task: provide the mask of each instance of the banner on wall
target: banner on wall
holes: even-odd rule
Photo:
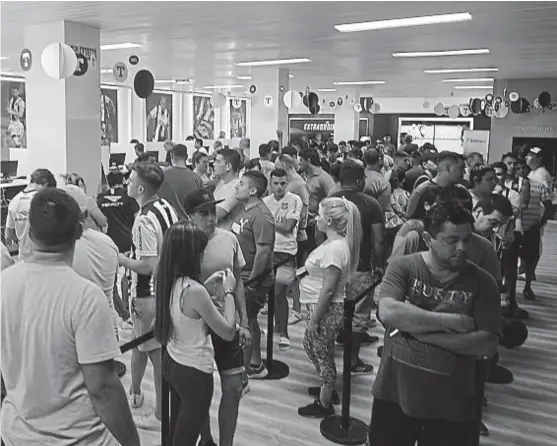
[[[211,98],[207,96],[198,96],[194,95],[193,98],[193,135],[197,138],[214,140],[214,120],[215,118],[214,109],[211,103]]]
[[[26,112],[26,94],[25,83],[22,81],[7,81],[3,80],[0,82],[1,96],[1,110],[0,114],[2,139],[1,140],[2,148],[26,148],[27,139]]]
[[[488,152],[490,132],[489,130],[465,130],[463,137],[463,150],[464,156],[474,152],[480,153],[484,156],[484,160],[488,158]]]
[[[334,116],[328,117],[313,117],[303,116],[295,117],[289,117],[289,140],[291,144],[295,144],[303,142],[309,143],[310,141],[314,141],[318,143],[324,143],[330,140],[334,142]]]
[[[102,145],[108,145],[111,143],[118,143],[118,91],[114,89],[101,88],[101,101],[100,105],[101,127],[101,139]]]
[[[237,99],[230,99],[229,103],[230,111],[230,138],[243,138],[247,136],[246,121],[247,123],[247,106],[245,100]]]
[[[152,93],[146,100],[147,136],[147,142],[163,142],[172,139],[172,94],[158,93]]]

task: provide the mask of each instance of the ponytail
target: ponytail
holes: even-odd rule
[[[346,240],[348,244],[350,253],[350,275],[354,274],[357,270],[360,256],[360,248],[362,236],[361,216],[359,211],[355,204],[346,200],[345,205],[346,203],[348,212],[346,231]]]

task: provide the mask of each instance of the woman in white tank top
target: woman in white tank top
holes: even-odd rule
[[[211,402],[213,391],[213,371],[214,353],[210,335],[210,329],[225,340],[230,341],[234,338],[236,312],[234,302],[235,279],[231,271],[223,271],[215,273],[203,285],[201,281],[200,263],[202,254],[208,241],[204,232],[191,221],[177,223],[169,228],[164,237],[156,278],[156,306],[155,335],[166,349],[162,367],[163,374],[180,398],[179,410],[166,444],[177,446],[195,446]],[[205,286],[211,289],[212,300]]]

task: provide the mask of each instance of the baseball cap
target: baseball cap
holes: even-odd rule
[[[206,189],[198,189],[193,192],[187,195],[184,201],[184,210],[188,213],[192,213],[200,210],[209,208],[215,205],[224,201],[224,199],[216,200],[213,194],[210,190]]]
[[[79,187],[74,185],[68,184],[69,185],[64,185],[58,188],[65,192],[73,198],[77,203],[82,213],[87,210],[87,203],[88,199],[84,191]]]
[[[530,153],[536,154],[536,155],[540,153],[542,150],[542,149],[538,147],[534,147],[530,149]]]

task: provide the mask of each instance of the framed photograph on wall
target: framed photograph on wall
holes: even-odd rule
[[[399,119],[399,128],[398,141],[402,132],[412,135],[414,143],[420,146],[427,142],[431,143],[440,151],[447,150],[459,153],[464,153],[464,132],[467,130],[474,130],[474,124],[473,118],[459,118],[455,119],[445,118],[404,117]]]
[[[245,100],[234,98],[229,99],[230,117],[230,138],[243,138],[247,136],[247,132],[246,128],[247,124],[247,104]]]
[[[26,90],[24,81],[6,80],[1,80],[0,84],[1,92],[1,114],[0,112],[2,140],[1,138],[2,148],[20,148],[25,149],[27,145],[26,103]]]
[[[147,142],[163,142],[172,139],[172,94],[168,93],[153,93],[145,100],[146,106],[147,138]]]
[[[114,88],[101,88],[101,101],[100,105],[101,127],[101,140],[104,146],[112,143],[118,143],[118,90]]]
[[[196,138],[200,138],[204,140],[210,140],[214,139],[214,125],[215,115],[213,106],[211,104],[211,98],[208,96],[203,96],[193,95],[193,134]]]

